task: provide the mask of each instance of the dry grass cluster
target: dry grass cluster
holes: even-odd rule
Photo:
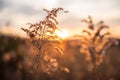
[[[32,23],[28,23],[29,27],[29,29],[21,28],[24,32],[26,32],[29,38],[30,42],[31,45],[30,45],[33,49],[33,54],[31,59],[32,63],[32,68],[35,75],[33,79],[36,80],[37,80],[40,78],[39,75],[41,73],[47,73],[48,75],[52,75],[52,74],[57,72],[58,70],[62,70],[68,72],[70,70],[60,65],[59,62],[60,56],[63,55],[63,45],[62,41],[63,41],[55,32],[56,30],[60,30],[58,27],[57,14],[60,10],[63,11],[65,12],[63,13],[67,13],[69,11],[64,11],[64,9],[62,8],[54,8],[51,10],[43,9],[47,14],[47,15],[43,20],[33,24]],[[78,40],[80,47],[80,53],[83,53],[85,56],[86,61],[88,62],[89,66],[88,66],[91,71],[96,71],[97,67],[103,62],[103,58],[105,54],[107,49],[111,47],[116,41],[115,39],[109,38],[110,32],[109,32],[105,30],[109,29],[109,25],[108,27],[103,21],[101,21],[96,24],[95,24],[90,16],[89,15],[88,19],[83,19],[82,22],[84,22],[88,24],[88,28],[82,31],[87,34],[82,36],[76,35],[78,36],[75,36],[79,38],[79,42]]]
[[[85,34],[82,36],[75,36],[80,38],[80,47],[81,45],[80,50],[80,52],[84,54],[85,54],[86,58],[86,60],[91,66],[91,70],[92,70],[94,71],[103,60],[103,58],[105,54],[107,49],[111,47],[111,45],[115,43],[117,41],[114,39],[109,38],[110,32],[106,31],[106,29],[109,29],[109,25],[108,27],[103,21],[101,21],[96,24],[94,23],[91,17],[92,16],[88,16],[88,20],[86,19],[81,20],[81,21],[86,23],[87,25],[88,23],[88,28],[82,31],[82,32],[87,34],[86,36]]]
[[[62,41],[62,39],[56,34],[55,33],[56,30],[61,30],[58,27],[58,21],[56,20],[57,16],[57,14],[60,10],[65,12],[65,13],[68,11],[64,11],[63,8],[54,8],[51,10],[43,9],[47,14],[47,15],[44,20],[43,20],[39,22],[34,24],[28,23],[29,27],[29,29],[21,28],[24,32],[26,32],[29,37],[30,40],[32,44],[32,46],[35,52],[35,56],[33,58],[33,65],[35,72],[36,73],[37,73],[35,77],[36,78],[35,80],[37,79],[38,73],[39,75],[40,71],[42,71],[48,74],[52,74],[53,73],[59,69],[63,70],[68,71],[67,68],[65,68],[59,65],[58,62],[59,57],[63,54]]]

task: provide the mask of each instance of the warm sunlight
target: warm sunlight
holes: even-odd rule
[[[0,80],[71,80],[120,80],[120,22],[120,0],[0,0]]]
[[[60,37],[63,39],[67,37],[68,35],[68,31],[66,30],[61,30],[63,31],[57,30],[54,32]]]

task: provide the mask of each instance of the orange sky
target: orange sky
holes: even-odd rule
[[[113,36],[119,36],[120,34],[119,29],[120,31],[120,0],[25,0],[21,1],[17,0],[1,0],[0,3],[0,32],[8,33],[18,35],[24,34],[24,32],[19,28],[27,26],[26,25],[26,23],[31,22],[31,23],[38,22],[38,21],[43,19],[45,16],[46,15],[45,12],[42,11],[43,8],[49,9],[59,7],[65,8],[64,9],[69,11],[69,13],[65,14],[63,13],[59,14],[58,19],[60,28],[68,31],[70,35],[71,34],[77,34],[81,32],[79,31],[85,27],[83,25],[82,27],[81,19],[86,18],[87,18],[88,15],[91,15],[96,23],[97,21],[101,20],[104,20],[106,24],[108,24],[110,27],[110,31],[111,31]],[[6,25],[6,23],[8,24],[10,25]],[[7,26],[9,27],[4,27]]]

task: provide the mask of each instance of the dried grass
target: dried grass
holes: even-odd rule
[[[88,63],[93,65],[92,69],[91,69],[92,71],[96,70],[96,69],[100,64],[103,60],[103,58],[105,54],[107,49],[111,47],[111,45],[115,43],[116,41],[116,40],[109,38],[108,35],[110,35],[110,32],[106,31],[105,33],[101,32],[105,29],[109,29],[109,26],[105,25],[106,24],[102,21],[98,22],[96,26],[94,22],[93,24],[93,21],[91,17],[92,16],[88,16],[88,20],[86,19],[81,20],[81,21],[86,23],[87,25],[88,23],[88,30],[83,30],[83,33],[89,34],[86,36],[87,35],[80,36],[76,36],[80,38],[80,46],[81,44],[80,52],[84,54],[85,54],[86,58],[86,60]]]
[[[55,50],[57,54],[58,53],[59,58],[63,53],[62,44],[62,40],[56,33],[55,35],[55,30],[61,30],[58,27],[58,21],[56,20],[57,16],[57,14],[59,11],[63,11],[65,12],[63,13],[67,13],[68,11],[64,11],[64,10],[63,8],[54,8],[51,10],[43,9],[47,14],[48,15],[44,18],[45,19],[39,22],[34,24],[30,23],[26,24],[29,25],[29,29],[21,28],[24,32],[26,32],[32,44],[33,49],[35,52],[35,56],[33,58],[33,66],[35,74],[33,75],[35,75],[34,80],[37,80],[38,79],[38,75],[41,71],[46,73],[50,75],[51,75],[57,71],[59,69],[67,71],[65,72],[70,72],[66,69],[68,68],[62,68],[64,67],[60,68],[62,67],[58,64],[58,60],[57,58],[52,56],[53,55],[55,55],[55,51],[54,53]]]

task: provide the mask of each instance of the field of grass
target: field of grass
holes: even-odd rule
[[[34,64],[30,62],[31,60],[29,59],[33,53],[32,54],[33,49],[32,51],[27,45],[26,47],[26,39],[17,38],[3,35],[1,35],[0,38],[0,76],[1,80],[33,80],[33,76],[35,75],[31,69],[32,69],[31,66],[32,65]],[[80,46],[78,45],[76,45],[78,41],[79,40],[66,40],[63,42],[64,48],[64,53],[59,59],[59,64],[68,68],[69,69],[69,73],[68,73],[64,71],[58,70],[51,75],[49,75],[44,72],[39,73],[39,77],[38,80],[94,80],[94,78],[95,74],[94,74],[90,71],[89,70],[90,65],[88,66],[85,60],[85,56],[81,54],[80,54],[79,50]],[[120,70],[120,57],[119,59],[120,53],[120,44],[118,46],[114,46],[114,45],[108,49],[106,55],[105,55],[103,63],[101,63],[97,70],[97,76],[99,79],[100,80],[119,80],[120,78],[119,74]],[[41,68],[41,65],[38,67]],[[120,40],[118,41],[120,42]]]

